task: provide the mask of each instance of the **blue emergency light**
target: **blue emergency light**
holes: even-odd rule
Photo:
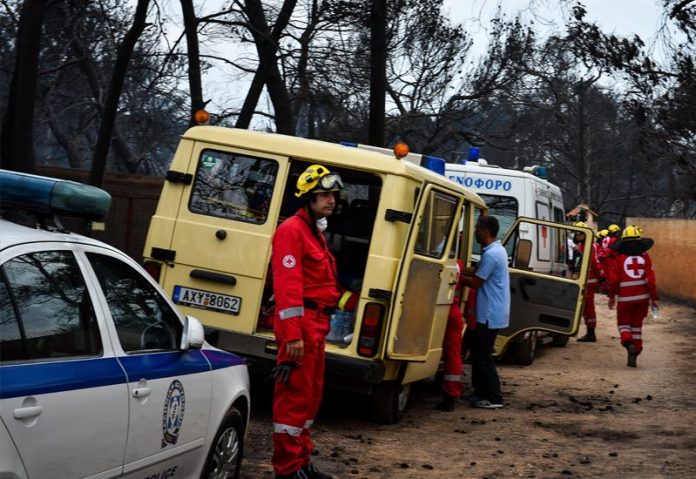
[[[421,160],[421,166],[422,166],[436,173],[443,175],[445,174],[445,169],[446,161],[442,158],[431,156],[423,156]]]
[[[18,208],[41,214],[58,215],[94,220],[101,220],[107,213],[111,203],[111,196],[105,191],[99,188],[67,180],[57,179],[4,170],[0,170],[0,207],[4,209],[11,208]]]
[[[468,155],[468,159],[467,161],[477,162],[479,158],[480,151],[480,147],[470,147]]]

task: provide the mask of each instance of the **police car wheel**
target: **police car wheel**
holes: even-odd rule
[[[244,424],[241,413],[236,408],[232,408],[227,414],[219,428],[212,443],[201,478],[202,479],[239,479],[243,452]]]

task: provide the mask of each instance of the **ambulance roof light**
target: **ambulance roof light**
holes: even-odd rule
[[[358,144],[356,143],[344,141],[342,141],[341,140],[340,145],[344,146],[357,148],[358,146]]]
[[[421,162],[421,166],[422,166],[436,173],[443,175],[445,174],[445,169],[446,161],[442,158],[431,156],[423,156]]]
[[[477,162],[479,160],[480,148],[478,147],[469,147],[468,159],[467,161]]]
[[[19,208],[41,214],[58,215],[94,220],[102,220],[107,213],[111,203],[111,196],[104,190],[72,181],[45,177],[4,170],[0,170],[0,205],[4,208]]]
[[[522,171],[530,173],[542,179],[548,179],[548,171],[545,166],[537,165],[531,166],[525,166]]]

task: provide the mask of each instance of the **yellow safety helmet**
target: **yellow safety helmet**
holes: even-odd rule
[[[609,233],[608,229],[603,229],[597,232],[597,237],[601,239],[606,237],[610,234]]]
[[[339,175],[331,172],[324,166],[315,164],[308,167],[298,178],[296,185],[298,191],[295,194],[296,197],[302,197],[309,193],[331,192],[340,191],[343,187],[343,183]]]
[[[642,238],[642,230],[640,227],[633,225],[629,225],[623,230],[622,235],[622,241],[639,240]]]
[[[607,229],[609,234],[619,232],[621,228],[616,224],[611,224]]]
[[[582,221],[578,221],[574,223],[573,226],[580,227],[582,227],[587,228],[588,227],[586,223]]]

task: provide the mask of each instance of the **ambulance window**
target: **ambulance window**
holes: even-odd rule
[[[127,264],[115,258],[99,254],[89,253],[87,255],[98,279],[105,297],[122,347],[125,352],[133,352],[155,350],[177,350],[183,329],[178,317],[152,284],[137,271]]]
[[[495,217],[498,221],[500,226],[499,232],[496,238],[500,239],[504,238],[507,233],[518,217],[518,203],[517,199],[513,197],[490,195],[483,195],[482,193],[481,197],[489,208],[488,214]],[[474,242],[472,254],[481,255],[481,248],[479,242]],[[475,212],[475,221],[477,221],[481,211],[477,209]],[[512,252],[508,251],[509,255]]]
[[[451,230],[457,204],[457,199],[454,197],[441,192],[431,191],[427,203],[425,207],[416,242],[415,253],[426,256],[441,258],[443,255],[445,246]]]
[[[204,150],[201,154],[198,165],[189,207],[192,212],[256,224],[264,224],[267,218],[278,169],[278,162],[212,150]]]
[[[22,255],[7,261],[2,268],[2,274],[6,282],[3,287],[6,291],[1,295],[4,299],[0,301],[0,316],[1,324],[0,346],[2,361],[73,357],[78,356],[93,356],[102,354],[102,345],[94,310],[83,276],[72,253],[67,251],[42,251]]]

